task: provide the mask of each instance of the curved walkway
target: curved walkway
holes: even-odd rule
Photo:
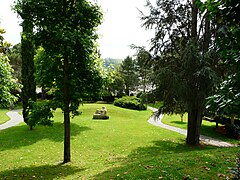
[[[4,129],[6,129],[10,127],[14,126],[22,122],[23,122],[23,117],[19,114],[19,110],[20,111],[22,110],[20,109],[16,110],[13,110],[6,113],[8,117],[9,115],[10,119],[10,120],[5,123],[0,125],[0,131]]]
[[[156,115],[158,110],[155,108],[149,107],[147,107],[153,111],[154,115],[150,117],[150,119],[148,121],[150,124],[164,128],[184,135],[187,136],[187,130],[186,130],[179,128],[171,126],[165,124],[161,121],[164,116],[165,115],[161,114],[158,116]],[[205,144],[206,144],[219,147],[235,147],[237,146],[230,143],[213,138],[207,136],[201,135],[200,136],[200,141],[201,141]]]

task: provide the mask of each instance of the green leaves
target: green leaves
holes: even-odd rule
[[[39,124],[42,125],[49,125],[49,126],[53,125],[53,120],[50,119],[53,118],[53,114],[51,110],[51,106],[50,102],[46,101],[41,102],[37,102],[31,101],[30,103],[31,109],[29,109],[29,114],[27,118],[28,118],[28,125],[32,127],[34,127]]]
[[[16,102],[18,98],[17,95],[13,95],[12,92],[13,91],[18,91],[20,87],[20,85],[17,81],[17,80],[12,77],[13,69],[12,70],[10,63],[9,65],[9,60],[6,55],[0,54],[0,106],[3,107],[8,107]]]

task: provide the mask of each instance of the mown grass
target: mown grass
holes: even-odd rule
[[[0,124],[3,124],[9,120],[11,119],[5,114],[10,110],[4,109],[0,109]]]
[[[224,135],[216,131],[216,124],[215,122],[211,122],[204,120],[202,122],[201,130],[201,134],[204,135],[219,139],[225,141],[235,144],[238,144],[239,142],[239,140],[235,140],[235,139],[228,138]],[[165,115],[162,120],[163,123],[173,126],[178,127],[183,129],[187,129],[187,114],[184,114],[183,118],[183,122],[182,123],[180,115],[175,115],[176,114],[172,115]]]
[[[82,109],[82,115],[74,118],[71,122],[71,142],[72,162],[64,165],[61,164],[63,156],[63,115],[61,111],[56,111],[54,120],[56,121],[52,127],[46,127],[38,126],[33,131],[29,131],[27,126],[23,124],[1,131],[0,132],[0,179],[104,179],[183,179],[186,175],[191,179],[218,179],[218,174],[225,174],[227,178],[231,176],[228,167],[235,167],[235,158],[238,148],[220,148],[209,146],[203,146],[194,148],[185,145],[185,136],[154,126],[146,122],[152,112],[148,111],[137,111],[125,109],[106,104],[110,116],[110,120],[92,120],[92,115],[97,108],[101,108],[102,104],[87,104],[80,108]]]

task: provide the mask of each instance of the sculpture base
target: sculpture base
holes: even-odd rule
[[[105,115],[98,114],[94,114],[93,117],[93,119],[109,119],[109,116]]]

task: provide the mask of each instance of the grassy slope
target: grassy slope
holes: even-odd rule
[[[201,130],[201,134],[212,137],[225,141],[236,144],[240,143],[239,142],[238,140],[232,139],[225,137],[226,136],[215,131],[216,124],[215,122],[211,122],[204,120],[203,119]],[[183,118],[183,122],[181,122],[181,120],[180,115],[165,115],[163,119],[162,120],[163,123],[173,126],[178,127],[183,129],[187,129],[187,114],[185,114]]]
[[[150,111],[136,111],[123,109],[109,105],[105,105],[109,112],[110,120],[92,120],[92,115],[96,108],[101,108],[102,104],[87,104],[82,107],[82,115],[73,119],[71,127],[72,133],[71,143],[72,155],[72,162],[65,165],[61,165],[63,153],[63,121],[62,114],[59,110],[55,114],[55,124],[51,127],[44,127],[38,126],[31,132],[24,124],[1,131],[0,132],[0,179],[8,178],[11,179],[32,179],[36,178],[43,179],[134,179],[157,179],[162,177],[166,179],[181,179],[188,174],[192,180],[195,177],[201,179],[218,179],[218,174],[222,173],[229,176],[228,167],[234,166],[235,162],[235,156],[239,148],[218,148],[209,146],[194,148],[186,146],[184,142],[185,136],[150,125],[147,120],[151,113]]]
[[[5,114],[10,110],[4,109],[0,109],[0,124],[2,124],[8,121],[9,120],[11,119]]]

